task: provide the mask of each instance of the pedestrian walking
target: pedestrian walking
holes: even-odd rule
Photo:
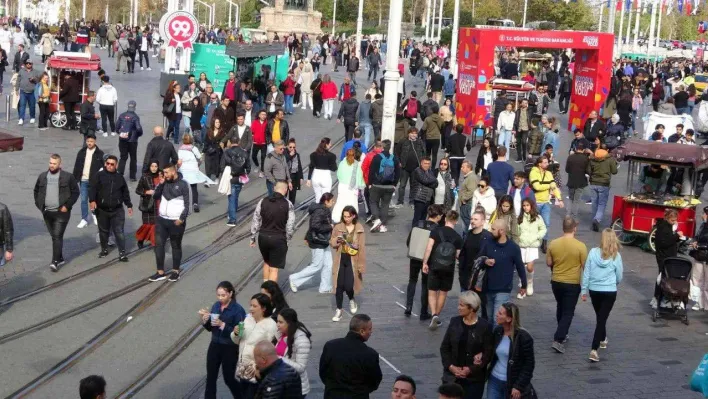
[[[465,237],[469,229],[472,213],[476,211],[472,207],[472,200],[478,184],[477,181],[477,176],[474,172],[472,164],[468,161],[464,160],[461,165],[460,172],[462,181],[459,184],[458,197],[460,213],[463,229],[463,238]],[[485,215],[485,221],[487,220]]]
[[[484,138],[479,152],[477,158],[474,171],[478,176],[482,176],[488,174],[488,166],[493,162],[498,160],[497,146],[492,143],[490,138]]]
[[[441,133],[444,123],[439,113],[439,106],[435,103],[429,115],[427,115],[421,129],[424,133],[426,148],[426,153],[431,157],[433,165],[437,163],[437,155],[440,148],[442,134]]]
[[[198,185],[202,183],[208,186],[217,183],[201,172],[200,167],[204,156],[194,144],[193,136],[185,133],[182,138],[182,144],[179,148],[178,155],[180,163],[179,170],[183,180],[187,182],[191,189],[191,203],[186,204],[186,206],[191,206],[193,211],[198,214],[200,212]]]
[[[668,208],[664,212],[664,217],[656,220],[655,227],[656,231],[655,238],[656,254],[655,252],[659,275],[663,274],[664,270],[664,262],[667,258],[677,256],[679,243],[685,237],[683,232],[678,230],[678,213],[676,209]],[[658,279],[655,286],[653,299],[650,302],[650,306],[655,309],[661,305],[662,293]]]
[[[556,184],[552,173],[548,170],[549,162],[549,158],[544,155],[537,158],[529,174],[530,185],[534,192],[536,207],[546,226],[546,232],[541,244],[541,251],[545,254],[547,249],[548,231],[550,227],[551,205],[551,193],[555,198],[555,204],[562,209],[564,206],[561,193]]]
[[[295,89],[296,81],[294,76],[292,73],[288,73],[287,77],[282,83],[283,89],[283,101],[284,99],[283,108],[284,112],[288,115],[292,115],[294,111],[294,107],[293,103],[295,94]]]
[[[306,110],[308,106],[314,110],[313,93],[312,85],[315,79],[315,75],[312,68],[312,64],[306,59],[300,76],[300,80],[302,109]]]
[[[275,185],[273,194],[266,198],[260,200],[256,206],[251,225],[251,239],[250,246],[255,247],[257,242],[264,261],[263,270],[263,281],[278,281],[278,271],[285,267],[288,243],[294,233],[295,215],[293,205],[285,198],[288,188],[287,182],[278,181]]]
[[[358,85],[356,81],[356,75],[359,69],[359,60],[356,56],[355,54],[352,54],[350,58],[346,69],[347,73],[347,75],[353,84],[355,86],[359,86]]]
[[[482,248],[488,241],[493,239],[492,235],[489,230],[485,229],[486,217],[483,211],[479,210],[472,214],[470,229],[464,241],[462,249],[459,255],[459,270],[458,275],[461,293],[469,290],[473,290],[479,295],[481,295],[482,311],[482,316],[487,320],[491,320],[486,310],[486,297],[483,293],[484,284],[484,280],[480,280],[479,273],[474,276],[471,274],[475,269],[475,264]]]
[[[546,258],[546,264],[552,269],[551,286],[556,302],[556,315],[557,327],[551,347],[559,353],[565,353],[564,343],[568,337],[568,332],[574,316],[575,309],[581,289],[580,285],[582,270],[586,262],[587,254],[587,248],[585,244],[574,237],[577,231],[577,222],[567,215],[563,220],[563,236],[552,241],[549,246]],[[532,279],[529,277],[529,292],[532,285]]]
[[[225,136],[225,132],[222,128],[220,119],[215,118],[206,131],[204,138],[204,145],[203,149],[205,156],[205,175],[210,178],[219,176],[222,169],[220,166],[222,161],[223,151],[221,144],[222,141]]]
[[[0,203],[0,266],[4,266],[6,262],[12,261],[14,254],[14,228],[11,214],[6,204]]]
[[[418,259],[409,255],[409,279],[406,292],[406,308],[403,314],[407,317],[411,316],[418,277],[420,274],[421,282],[421,293],[420,298],[421,302],[420,315],[420,321],[430,320],[432,316],[429,311],[428,300],[428,279],[429,273],[422,273],[423,263],[423,259]],[[407,239],[406,244],[409,249],[409,254],[411,250],[410,246],[413,233],[416,228],[427,231],[428,238],[433,230],[439,227],[440,222],[444,216],[443,208],[439,205],[430,205],[427,210],[427,219],[419,221],[417,225],[413,227]],[[418,246],[420,243],[414,241],[414,246]],[[423,233],[417,231],[416,235]],[[427,240],[425,246],[427,247]]]
[[[239,146],[247,152],[245,153],[250,153],[253,145],[253,134],[250,127],[245,124],[246,117],[244,112],[240,110],[237,114],[236,119],[236,123],[222,140],[222,149],[229,146],[228,142],[234,138],[238,138]]]
[[[334,223],[340,223],[342,212],[348,206],[358,210],[358,191],[364,187],[363,174],[359,161],[356,160],[356,151],[353,147],[346,152],[346,156],[339,164],[337,170],[337,179],[342,183],[338,187],[338,198],[332,213]]]
[[[337,99],[338,93],[337,87],[328,74],[325,74],[319,87],[319,89],[323,103],[323,114],[324,118],[330,120],[332,119],[334,102]]]
[[[64,76],[59,95],[59,99],[64,105],[64,109],[67,119],[67,123],[61,128],[65,130],[73,130],[78,128],[77,124],[75,108],[77,103],[81,103],[81,91],[77,81],[71,74],[65,74]]]
[[[205,391],[205,399],[216,399],[217,387],[217,381],[219,374],[219,367],[221,367],[224,382],[229,389],[233,397],[240,397],[240,387],[235,377],[236,368],[239,355],[239,348],[230,338],[231,333],[246,319],[246,313],[242,306],[236,302],[234,285],[228,281],[223,281],[218,284],[216,291],[217,300],[209,310],[205,308],[200,310],[199,314],[203,327],[211,333],[211,339],[207,353],[207,373]]]
[[[284,153],[290,176],[292,187],[289,191],[288,198],[293,205],[296,203],[296,193],[300,190],[304,175],[300,155],[297,151],[295,138],[290,138],[287,145],[287,149]]]
[[[285,102],[284,93],[277,89],[279,88],[274,84],[270,86],[270,92],[266,96],[265,101],[266,109],[268,113],[268,119],[272,119],[275,115],[276,111],[281,110]]]
[[[257,117],[251,124],[251,129],[253,142],[251,151],[254,169],[259,171],[259,179],[264,177],[263,169],[267,152],[266,131],[268,123],[267,118],[267,114],[265,110],[262,109],[257,112]]]
[[[392,207],[399,208],[403,206],[406,187],[410,180],[411,186],[411,193],[409,193],[409,203],[412,207],[414,202],[412,193],[413,187],[413,181],[411,177],[413,173],[421,164],[421,160],[425,155],[425,149],[422,140],[418,138],[418,130],[414,127],[409,127],[407,131],[407,139],[402,140],[397,150],[394,149],[396,156],[399,160],[401,168],[400,182],[398,186],[397,200],[397,204]]]
[[[363,313],[351,317],[348,334],[343,338],[339,338],[328,341],[323,348],[319,364],[319,377],[325,387],[324,399],[345,398],[369,398],[369,395],[377,390],[382,380],[382,374],[379,363],[379,354],[372,348],[366,345],[372,334],[373,326],[371,318]]]
[[[161,169],[164,169],[168,164],[176,165],[180,164],[177,152],[172,144],[163,137],[163,129],[160,125],[153,128],[153,139],[148,144],[145,151],[145,155],[143,165],[143,172],[147,172],[151,160],[157,160]]]
[[[182,116],[181,103],[181,85],[174,80],[168,87],[163,99],[162,108],[162,114],[167,119],[168,125],[165,138],[169,140],[172,133],[174,144],[179,144],[180,136],[180,124]]]
[[[589,158],[586,152],[586,148],[584,143],[580,142],[576,146],[574,152],[567,158],[566,163],[565,170],[568,175],[568,181],[567,185],[569,190],[569,198],[571,203],[567,210],[567,214],[577,221],[579,208],[584,203],[583,198],[588,182],[586,174],[587,168],[589,164]]]
[[[279,356],[277,351],[271,342],[262,341],[257,343],[254,349],[254,355],[255,365],[258,371],[258,382],[254,397],[256,398],[289,399],[296,399],[304,396],[299,393],[303,390],[300,375],[296,369]]]
[[[337,119],[337,123],[343,122],[345,142],[349,142],[352,138],[354,134],[357,123],[357,119],[359,106],[359,103],[356,98],[356,93],[354,93],[341,102]]]
[[[490,188],[489,177],[482,177],[478,182],[477,189],[474,191],[472,199],[471,209],[475,211],[479,209],[483,210],[485,214],[485,220],[491,221],[491,217],[497,206],[497,202],[494,190]],[[464,226],[465,231],[469,229],[469,226]],[[484,226],[488,229],[489,224]]]
[[[51,154],[49,161],[49,168],[47,172],[43,172],[39,175],[34,188],[34,197],[35,205],[42,213],[45,224],[52,239],[52,260],[49,266],[52,271],[56,272],[65,262],[63,255],[63,237],[71,215],[71,209],[80,195],[80,189],[74,175],[61,169],[62,158],[57,154]]]
[[[708,220],[708,207],[704,207],[702,214],[702,223],[695,237],[695,241],[691,244],[692,250],[690,254],[695,260],[692,270],[691,283],[691,298],[694,302],[692,309],[695,311],[707,309],[708,305]]]
[[[226,174],[227,178],[230,178],[230,192],[228,195],[228,215],[227,226],[232,227],[236,227],[239,196],[244,184],[248,182],[248,175],[250,171],[250,163],[248,158],[248,154],[240,145],[239,138],[235,137],[228,143],[232,146],[225,150],[221,159],[220,169],[222,174]],[[228,166],[228,172],[226,169]]]
[[[104,159],[104,152],[97,147],[96,142],[96,136],[90,135],[85,138],[85,145],[82,149],[78,151],[74,165],[73,174],[74,178],[79,182],[80,186],[81,210],[82,218],[76,228],[82,229],[90,223],[89,214],[89,189],[91,180],[99,170],[103,167]],[[97,222],[94,214],[94,224],[97,224]]]
[[[38,126],[39,130],[47,130],[50,117],[49,109],[50,95],[51,95],[49,77],[46,72],[41,75],[39,83],[35,87],[35,94],[36,100],[39,110],[39,117]]]
[[[332,251],[329,249],[333,225],[331,210],[335,203],[335,198],[333,194],[326,192],[320,198],[319,202],[311,204],[308,209],[308,213],[310,216],[308,230],[306,234],[305,239],[311,251],[311,263],[302,270],[289,276],[289,284],[292,292],[296,293],[300,287],[312,278],[318,272],[320,272],[320,277],[319,292],[325,294],[332,293]]]
[[[310,162],[308,170],[308,175],[307,186],[313,188],[316,200],[321,199],[323,194],[331,192],[332,188],[332,178],[331,173],[336,172],[338,168],[336,155],[330,152],[332,145],[330,138],[324,136],[321,140],[316,150],[310,154]]]
[[[281,289],[279,284],[275,281],[267,280],[268,281],[263,281],[260,287],[260,292],[268,296],[271,301],[272,307],[272,311],[271,318],[275,321],[277,321],[277,317],[282,310],[290,308]]]
[[[136,105],[136,101],[130,100],[127,104],[127,111],[120,114],[117,122],[115,128],[119,135],[119,145],[120,157],[118,169],[118,173],[124,176],[126,164],[130,157],[129,174],[130,181],[135,182],[137,173],[137,157],[138,139],[143,135],[143,130],[139,116],[135,113]]]
[[[528,133],[535,127],[533,124],[531,119],[532,113],[529,107],[529,103],[528,99],[522,99],[519,108],[516,110],[514,123],[513,126],[513,130],[516,134],[517,163],[524,162],[526,158],[528,149],[527,147]]]
[[[333,262],[333,277],[336,303],[337,307],[332,321],[337,322],[341,320],[342,314],[343,296],[345,292],[348,296],[351,314],[356,314],[358,310],[358,305],[355,300],[355,295],[359,293],[363,285],[363,276],[366,272],[366,238],[363,226],[358,222],[358,213],[354,207],[348,205],[343,208],[340,219],[342,220],[334,225],[329,244],[336,250]]]
[[[166,240],[169,238],[172,251],[172,270],[169,276],[169,281],[175,282],[179,280],[182,254],[182,240],[186,227],[187,218],[190,213],[189,205],[191,201],[190,196],[191,191],[188,183],[184,181],[174,165],[167,165],[162,169],[163,175],[162,179],[155,189],[153,196],[159,200],[159,205],[155,228],[155,252],[157,272],[148,279],[153,282],[163,280],[167,277],[164,270]]]
[[[263,172],[266,179],[266,186],[268,195],[270,196],[274,193],[274,188],[277,182],[282,181],[286,183],[288,191],[292,189],[291,173],[290,175],[285,152],[285,146],[284,141],[280,140],[273,143],[273,151],[267,155],[263,167]]]
[[[288,308],[282,310],[278,316],[276,321],[277,327],[277,332],[274,340],[276,353],[282,360],[286,364],[290,366],[298,372],[301,382],[303,399],[310,391],[310,386],[307,371],[307,365],[312,346],[311,339],[311,333],[298,318],[297,312],[293,309]],[[297,398],[296,392],[289,392],[287,397]]]
[[[522,261],[526,266],[527,289],[525,294],[520,293],[516,295],[518,299],[524,299],[526,294],[533,295],[533,285],[534,263],[539,257],[538,250],[547,231],[546,227],[538,211],[534,202],[528,199],[522,200],[522,212],[518,219],[518,244],[520,248]]]
[[[129,190],[126,182],[123,176],[117,173],[118,158],[113,155],[108,155],[104,164],[104,169],[95,174],[89,185],[89,193],[90,209],[95,212],[98,223],[101,250],[98,257],[103,258],[108,256],[108,238],[112,231],[119,250],[119,261],[127,262],[124,233],[125,214],[123,207],[126,206],[128,210],[128,216],[132,218],[133,208]]]
[[[507,147],[501,146],[496,148],[497,154],[496,160],[494,160],[485,168],[489,178],[489,182],[493,190],[496,202],[497,201],[509,192],[509,187],[513,185],[514,167],[507,162]]]
[[[514,132],[514,126],[516,114],[513,110],[513,103],[508,102],[505,106],[505,109],[498,114],[500,115],[496,118],[497,122],[496,126],[497,132],[497,141],[496,145],[500,147],[502,146],[509,149],[511,144],[512,135]]]
[[[101,78],[102,84],[96,93],[96,103],[98,101],[101,118],[103,136],[108,137],[108,128],[110,125],[110,131],[112,136],[116,136],[115,111],[115,107],[118,101],[117,91],[110,82],[109,76],[105,75]]]
[[[419,167],[415,169],[411,175],[411,186],[410,197],[413,202],[414,210],[412,225],[416,225],[418,221],[424,219],[426,214],[427,208],[434,198],[435,190],[437,187],[438,181],[433,170],[431,168],[431,161],[429,157],[425,156],[421,158]]]
[[[532,398],[537,396],[534,388],[531,383],[535,366],[533,338],[527,331],[521,327],[519,309],[514,303],[505,302],[495,314],[496,326],[494,330],[494,341],[495,353],[490,364],[490,372],[487,385],[487,399],[526,398]]]
[[[93,91],[89,91],[84,102],[80,105],[80,112],[81,120],[79,126],[80,132],[85,137],[89,135],[96,135],[96,130],[97,122],[101,115],[96,111],[94,103],[95,101],[95,94]]]
[[[243,322],[243,328],[239,323],[233,330],[230,335],[233,342],[239,345],[238,356],[238,362],[236,368],[236,377],[239,382],[241,394],[239,397],[246,399],[254,399],[258,386],[256,375],[257,368],[254,350],[259,342],[265,341],[269,343],[273,340],[277,331],[277,326],[275,321],[270,317],[272,313],[272,304],[268,296],[262,293],[259,293],[252,296],[250,301],[249,312],[246,316]]]
[[[618,174],[617,160],[605,149],[599,148],[594,152],[594,156],[590,160],[585,173],[589,176],[590,190],[592,197],[592,227],[593,231],[599,231],[604,215],[605,210],[609,197],[611,181],[612,175]]]
[[[285,114],[283,110],[279,109],[274,113],[274,117],[268,121],[266,128],[266,144],[271,145],[278,141],[282,141],[285,143],[287,143],[290,137],[289,123],[285,119]]]
[[[397,158],[391,152],[391,140],[383,140],[383,150],[372,158],[370,166],[368,170],[368,179],[369,201],[373,223],[370,231],[384,233],[388,231],[386,225],[388,220],[389,206],[396,187],[399,181],[401,172],[400,164]]]
[[[459,384],[465,391],[463,399],[479,399],[483,397],[484,389],[487,378],[487,368],[492,359],[494,351],[494,343],[491,324],[486,320],[478,316],[481,309],[481,301],[478,295],[472,291],[466,291],[460,295],[457,307],[458,315],[450,319],[450,323],[442,341],[440,348],[441,358],[443,366],[443,381]]]
[[[38,70],[33,69],[33,64],[31,60],[27,59],[24,63],[24,67],[19,70],[17,87],[18,87],[20,95],[18,109],[19,120],[18,121],[18,125],[23,125],[25,117],[25,112],[28,107],[29,109],[30,121],[29,120],[30,125],[35,123],[36,102],[35,91],[36,85],[40,82],[43,72]]]
[[[527,182],[526,173],[522,171],[518,171],[514,173],[513,185],[508,192],[513,201],[514,214],[517,216],[521,215],[522,211],[522,201],[527,198],[535,203],[536,201],[534,191]]]
[[[160,184],[160,180],[164,178],[162,172],[159,168],[159,163],[155,160],[150,162],[148,172],[142,175],[135,192],[141,197],[138,209],[142,212],[142,224],[135,234],[138,247],[143,248],[145,241],[149,241],[153,247],[156,245],[155,232],[155,228],[157,213],[159,206],[159,198],[155,199],[154,194],[156,186]]]
[[[606,323],[617,296],[617,285],[621,283],[623,276],[623,264],[620,252],[621,247],[616,235],[611,229],[607,228],[602,231],[600,246],[590,250],[585,263],[581,281],[582,299],[585,302],[589,293],[596,316],[596,326],[593,337],[589,359],[597,363],[600,359],[597,349],[607,349],[608,340],[606,329]]]

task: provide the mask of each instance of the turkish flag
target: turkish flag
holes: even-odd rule
[[[616,11],[621,11],[622,5],[622,0],[617,0],[616,5]]]
[[[690,1],[688,1],[685,3],[686,15],[691,15],[692,7],[692,5]]]

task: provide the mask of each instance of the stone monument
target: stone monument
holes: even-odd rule
[[[295,33],[299,35],[306,33],[313,38],[317,35],[322,34],[321,26],[322,14],[313,10],[313,0],[274,0],[274,6],[269,6],[261,8],[261,20],[259,29],[267,31],[268,37],[272,38],[276,32],[281,38],[286,34]]]

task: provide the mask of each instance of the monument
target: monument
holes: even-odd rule
[[[281,38],[286,34],[295,33],[299,35],[306,33],[313,37],[322,33],[321,27],[322,13],[313,10],[313,0],[274,0],[274,6],[269,6],[261,8],[261,20],[259,29],[267,31],[268,37],[272,39],[276,32]]]

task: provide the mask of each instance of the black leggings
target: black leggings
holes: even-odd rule
[[[196,205],[197,204],[199,203],[199,197],[197,184],[190,184],[191,191],[192,197],[192,203]]]
[[[219,366],[221,366],[225,384],[226,384],[234,398],[241,397],[239,385],[235,378],[235,374],[238,358],[238,346],[232,345],[222,344],[211,342],[208,349],[206,366],[207,370],[206,386],[205,391],[205,399],[216,399],[217,385],[217,381],[219,374]]]
[[[263,144],[262,145],[256,144],[254,144],[252,150],[252,159],[254,163],[257,167],[263,168],[267,150],[267,145]],[[260,162],[259,164],[259,159],[257,156],[260,152]]]
[[[616,300],[617,292],[602,292],[589,290],[589,292],[592,304],[596,314],[596,327],[594,333],[592,344],[592,349],[595,350],[599,349],[600,342],[606,339],[606,323],[610,313]]]
[[[337,276],[337,286],[335,296],[337,309],[342,309],[343,297],[345,291],[350,300],[354,300],[354,278],[352,264],[350,255],[346,254],[341,255],[339,270]]]
[[[155,232],[156,241],[155,246],[155,251],[157,270],[164,271],[165,253],[165,247],[167,239],[169,238],[171,243],[173,268],[174,271],[179,271],[182,257],[182,247],[181,243],[185,230],[186,223],[177,226],[174,221],[158,217],[155,226],[156,231]]]
[[[100,112],[102,121],[102,128],[104,132],[108,132],[107,128],[109,124],[110,126],[111,132],[116,133],[115,124],[115,107],[110,105],[99,105]]]

